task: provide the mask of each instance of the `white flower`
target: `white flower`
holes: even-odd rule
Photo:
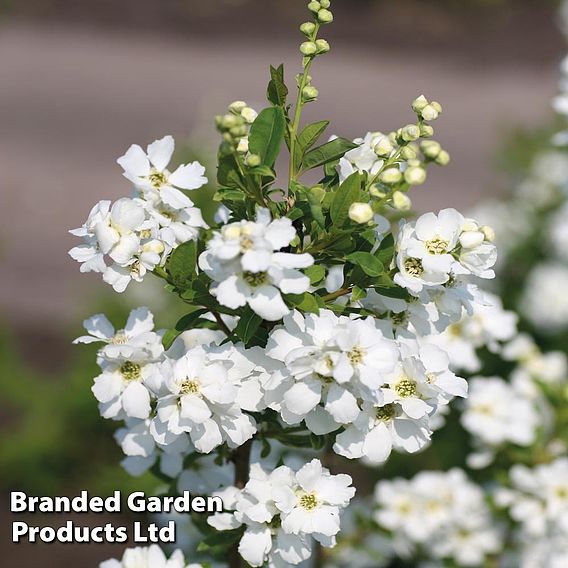
[[[448,328],[439,335],[433,335],[430,340],[444,349],[449,355],[453,368],[476,372],[481,369],[481,362],[477,355],[476,350],[486,346],[492,352],[500,352],[502,343],[510,340],[516,335],[518,317],[515,313],[503,309],[502,301],[498,296],[485,292],[474,291],[474,300],[472,312],[469,314],[463,310],[460,321],[450,324]]]
[[[150,217],[155,220],[160,229],[159,234],[160,239],[168,244],[172,248],[189,241],[197,239],[201,229],[209,227],[204,220],[200,209],[193,207],[178,208],[178,209],[170,207],[163,203],[156,204],[149,201],[146,204],[146,208]]]
[[[542,423],[533,401],[528,396],[517,388],[498,377],[475,377],[469,381],[469,396],[465,403],[465,409],[461,418],[462,426],[475,437],[478,444],[489,449],[494,449],[506,443],[511,443],[522,446],[530,446],[536,440],[536,430]]]
[[[172,174],[167,168],[173,154],[175,147],[174,139],[169,135],[148,145],[146,152],[138,145],[132,145],[125,154],[116,161],[124,170],[124,176],[131,181],[146,199],[155,203],[161,202],[174,209],[182,209],[190,207],[194,204],[182,190],[196,190],[208,182],[204,176],[205,168],[197,162],[185,165],[180,165]]]
[[[203,453],[208,453],[225,441],[231,447],[239,446],[252,437],[256,431],[255,421],[248,415],[244,414],[236,402],[239,390],[235,382],[245,377],[231,360],[234,352],[230,347],[220,348],[198,346],[190,350],[182,357],[176,360],[167,360],[162,364],[158,374],[165,379],[157,403],[157,415],[152,424],[152,432],[157,442],[167,444],[169,438],[187,432],[196,449]]]
[[[152,545],[148,547],[139,547],[126,549],[120,561],[114,559],[105,561],[100,564],[98,568],[202,568],[202,564],[193,563],[187,565],[184,556],[181,550],[176,550],[168,560],[166,556],[162,550],[156,545]]]
[[[89,335],[79,337],[72,343],[92,343],[101,342],[105,344],[98,352],[100,358],[110,361],[128,361],[138,362],[150,360],[157,361],[163,352],[161,337],[153,331],[154,327],[153,315],[145,306],[131,311],[124,329],[116,330],[104,314],[96,314],[82,323]]]
[[[199,257],[199,265],[215,283],[210,291],[222,305],[235,309],[248,305],[257,314],[269,321],[277,321],[290,311],[280,294],[301,294],[309,289],[309,278],[296,269],[309,267],[314,263],[310,254],[292,254],[277,251],[288,246],[295,237],[296,233],[289,219],[283,218],[272,221],[268,209],[261,209],[258,213],[256,222],[243,221],[226,225],[220,231],[216,232],[208,243],[207,250]]]
[[[372,176],[376,175],[380,170],[385,160],[379,158],[375,149],[378,145],[382,148],[390,147],[392,152],[392,147],[388,141],[388,137],[379,132],[372,133],[368,132],[364,138],[356,138],[353,143],[359,144],[359,146],[347,152],[341,159],[339,163],[340,181],[342,182],[356,171],[361,172],[367,172]]]
[[[151,419],[142,420],[126,419],[125,427],[115,431],[115,439],[122,449],[126,456],[121,463],[122,467],[132,476],[140,476],[153,466],[158,461],[160,473],[172,478],[177,477],[182,471],[184,457],[191,452],[192,448],[186,436],[181,435],[177,437],[167,445],[159,445],[154,439],[150,430]]]
[[[311,538],[317,539],[325,547],[335,546],[334,537],[339,530],[339,514],[349,503],[355,492],[348,475],[333,475],[317,460],[313,460],[295,473],[288,466],[280,466],[268,474],[257,464],[252,464],[250,472],[250,479],[243,490],[230,487],[219,493],[228,512],[213,515],[207,522],[218,530],[230,530],[245,524],[246,528],[239,544],[239,554],[252,566],[259,567],[268,562],[268,567],[279,568],[299,564],[311,557]]]
[[[83,244],[73,248],[69,251],[69,255],[75,260],[81,263],[80,272],[103,272],[106,267],[104,255],[94,231],[96,226],[102,221],[108,217],[111,205],[111,201],[101,201],[94,206],[89,214],[87,221],[80,228],[69,231],[72,235],[83,238],[84,242]]]
[[[554,333],[568,328],[568,296],[565,292],[568,286],[568,267],[558,263],[545,263],[536,266],[529,275],[526,283],[525,288],[520,304],[522,311],[535,326],[544,333]]]
[[[439,287],[449,282],[457,275],[473,275],[484,278],[494,278],[494,273],[491,269],[497,260],[496,247],[486,240],[486,235],[474,220],[464,218],[456,209],[443,209],[438,215],[428,213],[419,217],[415,223],[402,223],[397,240],[397,254],[396,263],[399,272],[394,277],[395,282],[417,296],[424,287]]]
[[[400,479],[379,482],[375,490],[375,497],[378,507],[373,517],[380,527],[391,531],[394,546],[404,558],[411,560],[415,552],[420,548],[419,559],[444,560],[460,566],[479,566],[484,564],[486,556],[500,552],[502,545],[501,534],[490,515],[482,490],[467,479],[463,471],[453,469],[447,472],[421,472],[410,480]]]
[[[272,408],[279,411],[284,421],[290,424],[295,424],[305,419],[307,427],[317,435],[336,430],[340,424],[352,423],[360,413],[359,399],[363,397],[381,403],[383,399],[382,386],[386,374],[394,369],[398,356],[398,350],[394,342],[384,337],[383,333],[377,328],[373,319],[359,320],[335,316],[330,310],[321,310],[319,315],[308,314],[304,317],[296,311],[284,318],[283,326],[276,328],[270,335],[266,352],[269,357],[285,364],[287,371],[278,370],[265,385],[267,403]]]
[[[431,431],[427,415],[414,420],[406,415],[401,406],[393,402],[388,403],[381,406],[365,402],[359,415],[353,424],[346,427],[344,431],[337,436],[333,449],[337,453],[351,459],[364,458],[371,463],[376,464],[384,463],[389,457],[393,448],[410,453],[415,453],[424,447],[430,441]]]

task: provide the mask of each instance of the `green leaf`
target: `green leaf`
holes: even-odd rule
[[[199,552],[203,552],[219,546],[224,548],[228,548],[238,541],[242,535],[244,528],[245,527],[236,529],[224,531],[217,531],[208,536],[198,545],[197,550]]]
[[[197,249],[195,241],[187,241],[176,248],[171,255],[167,264],[167,270],[170,276],[172,282],[178,289],[185,289],[189,287],[195,275],[195,271],[197,258]]]
[[[310,284],[315,285],[321,282],[325,277],[325,268],[321,265],[315,265],[315,264],[304,270],[305,275],[310,279]]]
[[[230,155],[225,155],[219,156],[217,175],[217,180],[220,186],[232,188],[242,188],[243,184],[241,178],[234,156]]]
[[[263,320],[263,319],[254,312],[248,305],[240,319],[238,324],[234,331],[238,338],[246,345],[255,334],[257,330],[260,326]]]
[[[306,194],[310,209],[310,212],[313,218],[321,228],[325,229],[325,217],[323,213],[321,201],[318,197],[316,193],[312,191],[308,191]]]
[[[304,152],[310,149],[317,141],[329,125],[329,121],[321,121],[307,125],[298,136],[298,141]]]
[[[340,228],[345,224],[348,219],[349,209],[352,203],[357,201],[360,193],[362,176],[356,171],[344,181],[339,187],[334,196],[330,209],[330,214],[332,222],[335,228]]]
[[[199,309],[185,315],[179,319],[175,326],[175,328],[178,332],[182,332],[192,328],[194,323],[203,315],[209,311],[206,309]]]
[[[408,299],[409,295],[406,289],[396,286],[391,287],[374,287],[374,290],[379,294],[390,298],[403,299]]]
[[[344,138],[337,138],[312,150],[305,154],[303,160],[303,170],[309,170],[340,158],[348,151],[354,148],[358,147],[358,145]]]
[[[276,179],[276,174],[273,169],[268,166],[264,165],[260,165],[249,169],[248,173],[255,175],[260,175],[264,177],[267,177],[271,179]]]
[[[353,303],[365,298],[367,296],[367,292],[363,289],[357,286],[354,286],[352,290],[351,299]]]
[[[291,294],[285,295],[285,299],[296,308],[302,311],[309,313],[319,313],[319,309],[320,307],[316,299],[312,294],[306,292],[302,294]]]
[[[272,107],[262,110],[252,125],[249,137],[249,149],[252,154],[256,154],[260,156],[264,165],[271,167],[273,166],[279,153],[286,128],[286,120],[282,108],[276,107]]]
[[[169,349],[177,337],[179,336],[180,332],[174,329],[175,330],[167,330],[163,336],[162,339],[162,343],[164,347],[165,350]]]
[[[283,107],[286,103],[287,96],[289,92],[284,79],[284,67],[282,63],[279,67],[275,68],[270,65],[270,71],[271,79],[268,86],[267,95],[268,100],[274,105]]]
[[[360,267],[368,275],[372,277],[377,277],[384,273],[384,267],[380,260],[379,260],[370,253],[359,251],[350,254],[346,257],[348,261]]]

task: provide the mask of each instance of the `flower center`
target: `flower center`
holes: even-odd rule
[[[300,506],[305,509],[309,511],[315,509],[318,505],[318,501],[315,493],[307,493],[303,495],[300,499]]]
[[[126,334],[125,334],[123,330],[119,331],[119,333],[118,331],[114,337],[110,339],[109,343],[115,345],[122,345],[127,343],[128,342],[128,338]]]
[[[407,273],[412,276],[416,277],[420,276],[423,272],[423,268],[421,260],[416,258],[411,258],[406,259],[404,263],[404,267]]]
[[[433,255],[439,255],[447,253],[447,249],[449,245],[449,242],[439,237],[434,237],[436,238],[426,241],[425,244],[426,250]]]
[[[198,380],[192,379],[187,379],[181,383],[180,393],[184,395],[192,394],[195,395],[199,394],[200,390],[200,384]]]
[[[390,318],[392,322],[395,326],[403,326],[407,324],[409,320],[409,315],[407,311],[402,311],[404,312],[397,313],[391,312],[390,314]]]
[[[560,499],[565,500],[563,499],[568,499],[568,486],[559,486],[561,487],[557,487],[555,492],[557,497]]]
[[[130,274],[134,275],[138,275],[140,273],[141,267],[142,266],[140,261],[136,260],[130,265],[129,270]]]
[[[359,346],[355,346],[348,354],[348,358],[352,365],[358,365],[362,363],[365,353],[365,351]]]
[[[129,381],[139,380],[141,377],[141,365],[137,364],[130,361],[127,361],[122,364],[120,368],[120,372],[125,379]]]
[[[243,272],[243,278],[246,283],[253,288],[261,286],[268,283],[268,274],[265,272]]]
[[[247,235],[243,235],[240,239],[240,243],[241,251],[247,251],[253,248],[254,242],[253,238],[251,236]]]
[[[402,377],[395,387],[395,389],[399,396],[403,398],[407,398],[416,395],[417,391],[417,387],[415,382],[411,380],[406,377]]]
[[[151,237],[151,230],[149,229],[144,229],[139,232],[139,235],[141,239],[147,239]]]
[[[159,188],[167,183],[167,178],[166,173],[155,170],[150,173],[148,178],[152,186],[156,189],[161,189]]]
[[[385,421],[391,420],[395,415],[395,406],[391,403],[376,409],[376,417],[378,420]]]

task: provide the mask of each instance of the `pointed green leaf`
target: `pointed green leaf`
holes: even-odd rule
[[[356,171],[342,183],[335,194],[330,209],[330,213],[332,222],[335,228],[340,228],[345,224],[348,219],[349,209],[352,203],[357,201],[360,193],[362,176]]]
[[[346,257],[348,261],[360,267],[368,275],[372,277],[377,277],[384,273],[384,266],[377,258],[370,253],[359,251],[350,254]]]
[[[252,154],[256,154],[260,156],[264,165],[271,167],[273,166],[279,153],[286,129],[286,120],[282,108],[278,107],[273,107],[262,110],[252,125],[249,137],[249,149]]]
[[[329,125],[329,121],[321,121],[307,125],[298,136],[298,141],[303,150],[306,151],[310,149],[317,141]]]
[[[246,345],[255,334],[262,323],[263,319],[259,316],[247,306],[235,329],[235,333],[240,340]]]
[[[344,138],[337,138],[306,153],[303,159],[303,170],[309,170],[340,158],[348,151],[357,147],[358,145]]]
[[[270,71],[271,79],[268,86],[267,95],[269,102],[276,106],[284,106],[286,103],[287,96],[289,92],[284,79],[284,66],[280,65],[278,68],[270,67]]]
[[[195,241],[189,241],[180,245],[174,250],[169,259],[167,265],[167,271],[169,274],[172,282],[177,288],[184,289],[189,287],[195,275],[195,271],[197,258],[197,250]]]

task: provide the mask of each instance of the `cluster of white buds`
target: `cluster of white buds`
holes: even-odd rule
[[[442,107],[439,102],[433,101],[430,102],[423,94],[416,99],[414,101],[412,105],[413,110],[416,112],[419,118],[425,121],[430,122],[437,119],[442,112]]]
[[[257,117],[257,112],[246,104],[244,101],[235,101],[229,105],[227,114],[218,116],[215,118],[217,130],[223,135],[223,139],[240,153],[245,155],[248,151],[248,137],[251,125]]]

